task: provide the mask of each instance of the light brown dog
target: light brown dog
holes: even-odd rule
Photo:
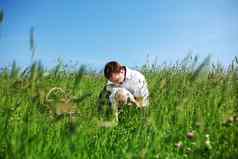
[[[127,90],[123,88],[118,88],[116,92],[115,91],[115,96],[114,96],[116,104],[117,102],[118,107],[120,107],[126,104],[131,105],[136,105],[138,107],[142,107],[143,105],[143,98],[136,98]]]

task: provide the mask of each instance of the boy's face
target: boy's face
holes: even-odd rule
[[[120,69],[122,70],[118,73],[112,73],[112,74],[109,80],[114,83],[118,84],[122,84],[124,80],[124,75],[125,77],[124,73],[125,75],[125,70],[124,69]]]

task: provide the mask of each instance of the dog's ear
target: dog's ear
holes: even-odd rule
[[[132,105],[137,105],[135,106],[140,107],[139,103],[133,98],[135,97],[131,98],[130,95],[127,99],[127,104],[131,106]]]
[[[127,104],[130,105],[130,106],[134,104],[134,103],[129,96],[128,98],[127,96]]]
[[[135,97],[135,102],[138,104],[135,104],[139,107],[143,107],[144,100],[143,97]]]

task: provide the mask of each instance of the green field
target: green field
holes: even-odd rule
[[[118,125],[113,127],[102,127],[100,123],[110,120],[110,113],[99,114],[97,110],[97,103],[99,94],[106,82],[103,75],[90,70],[83,66],[72,70],[65,65],[59,64],[51,70],[45,69],[39,62],[33,63],[29,68],[19,69],[15,63],[10,67],[2,68],[0,72],[0,158],[6,159],[23,158],[55,158],[69,159],[98,158],[158,158],[162,159],[191,158],[238,159],[238,62],[236,57],[229,67],[225,69],[219,64],[215,65],[209,64],[209,58],[197,63],[196,57],[173,65],[146,65],[140,68],[148,81],[150,93],[150,107],[143,110],[133,107],[127,107],[120,113]]]

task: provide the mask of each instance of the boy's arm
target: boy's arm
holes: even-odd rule
[[[134,94],[135,99],[137,104],[139,107],[143,107],[148,105],[148,102],[149,92],[147,83],[143,75],[141,75],[138,80],[138,84],[136,88],[136,90]]]

